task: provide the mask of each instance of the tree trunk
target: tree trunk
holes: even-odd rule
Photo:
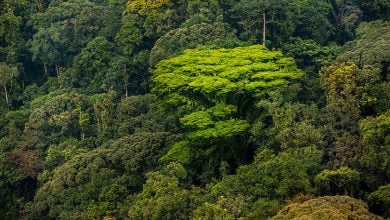
[[[128,89],[129,79],[129,75],[127,71],[127,64],[125,67],[125,72],[124,70],[125,75],[124,80],[125,92],[125,96],[127,99],[128,95]]]
[[[55,65],[57,77],[57,79],[60,75],[60,67],[57,65]]]
[[[262,40],[263,46],[266,46],[266,14],[264,10],[262,15],[263,17],[263,34],[262,38],[263,36],[263,42]]]
[[[129,85],[128,80],[127,78],[124,84],[125,88],[125,96],[127,99],[128,95],[128,83]]]
[[[48,66],[45,62],[44,65],[44,74],[46,78],[48,75]]]
[[[6,85],[4,85],[5,98],[6,100],[7,106],[9,106],[9,100],[8,93]]]

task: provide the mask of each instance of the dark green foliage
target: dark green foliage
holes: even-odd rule
[[[122,99],[117,108],[117,116],[116,120],[118,121],[118,129],[117,133],[120,135],[123,135],[131,133],[148,132],[152,132],[177,131],[177,122],[174,117],[165,115],[165,114],[158,105],[157,100],[157,96],[150,94],[143,96],[133,96]]]
[[[23,5],[23,3],[19,5],[12,5],[8,4],[0,9],[1,13],[0,20],[0,59],[3,63],[4,61],[11,62],[16,62],[19,51],[21,48],[21,39],[22,41],[21,35],[20,28],[22,24],[22,17],[17,15],[14,10]]]
[[[180,24],[185,18],[184,9],[185,11],[185,1],[181,0],[177,1],[173,1],[165,0],[154,1],[150,4],[148,1],[142,0],[138,0],[134,1],[128,1],[127,7],[125,13],[130,13],[139,18],[141,18],[142,26],[142,30],[145,37],[151,38],[156,40],[162,36],[170,30],[177,28]]]
[[[387,185],[379,187],[380,188],[376,191],[370,194],[368,198],[370,209],[371,210],[376,213],[388,218],[390,215],[390,184],[387,184]]]
[[[256,155],[254,162],[250,165],[242,166],[238,169],[236,175],[228,176],[224,177],[222,181],[215,185],[212,190],[212,196],[223,196],[229,198],[234,198],[241,195],[246,203],[242,208],[246,209],[243,216],[248,215],[258,215],[262,216],[268,212],[268,217],[272,216],[276,206],[286,199],[291,198],[300,193],[308,193],[312,192],[309,172],[318,168],[319,160],[321,155],[312,150],[308,150],[305,154],[298,156],[287,153],[282,153],[278,155],[273,154],[270,150],[266,149]],[[263,214],[256,213],[256,209],[262,209]]]
[[[389,16],[390,12],[390,4],[388,1],[378,0],[370,0],[362,2],[358,1],[357,0],[357,4],[360,6],[364,13],[364,18],[371,21],[376,19],[380,19],[387,20],[390,18]]]
[[[324,109],[329,118],[328,126],[331,126],[331,130],[328,137],[332,142],[332,146],[328,151],[332,167],[337,169],[341,166],[349,166],[351,163],[358,146],[358,133],[359,129],[358,122],[361,118],[359,104],[359,99],[356,94],[358,89],[357,87],[356,80],[359,69],[353,62],[340,63],[336,62],[336,63],[327,67],[322,70],[321,84],[324,89],[327,100],[327,105]]]
[[[368,186],[372,187],[373,190],[381,185],[388,183],[388,180],[390,177],[389,167],[390,163],[390,112],[388,111],[383,114],[376,117],[369,117],[365,119],[360,121],[360,128],[362,132],[361,143],[359,150],[358,156],[358,160],[362,168],[365,172],[364,180],[366,181]]]
[[[355,30],[359,25],[363,14],[360,8],[356,5],[355,1],[351,0],[345,1],[331,1],[332,7],[332,16],[334,20],[333,24],[336,28],[336,36],[337,42],[342,43],[352,40],[355,34]]]
[[[143,175],[149,170],[156,168],[158,159],[165,151],[169,135],[166,133],[142,133],[122,138],[113,143],[109,146],[97,149],[77,156],[55,170],[42,180],[42,184],[35,197],[32,206],[33,216],[40,217],[47,216],[53,218],[100,218],[112,215],[116,216],[124,214],[119,212],[128,207],[124,206],[129,203],[127,196],[139,190],[144,181]]]
[[[151,55],[150,62],[153,67],[160,61],[165,59],[170,58],[181,53],[185,49],[192,49],[198,47],[207,45],[221,47],[230,47],[235,46],[238,42],[232,30],[230,30],[228,25],[223,23],[216,23],[212,24],[203,23],[199,24],[196,24],[189,27],[186,27],[173,30],[167,33],[157,41],[155,45],[151,51]]]
[[[13,86],[15,83],[15,79],[18,77],[19,73],[17,66],[11,66],[4,63],[0,63],[0,87],[2,88],[3,100],[5,100],[6,104],[6,106],[10,106],[12,101],[10,97],[14,89]]]
[[[321,67],[330,64],[333,60],[339,53],[340,49],[338,45],[334,43],[326,46],[322,46],[313,40],[306,40],[299,38],[291,38],[290,41],[283,45],[283,49],[288,55],[292,55],[295,59],[296,62],[299,67],[304,68],[310,73],[317,74]]]
[[[199,205],[201,201],[199,197],[203,191],[195,188],[191,190],[184,189],[180,187],[180,182],[178,181],[185,179],[187,174],[184,168],[179,164],[171,163],[160,171],[152,172],[146,174],[146,182],[143,187],[143,191],[135,197],[135,201],[131,207],[130,205],[129,215],[130,219],[189,219],[194,208]]]
[[[84,87],[88,91],[97,93],[101,91],[103,87],[103,82],[106,74],[108,74],[110,64],[111,60],[114,55],[114,45],[106,40],[104,37],[97,37],[88,43],[88,45],[83,49],[82,49],[81,53],[74,58],[73,65],[75,68],[73,72],[80,75],[70,75],[69,77],[72,83],[76,87]],[[95,87],[90,88],[91,85]]]
[[[87,45],[89,41],[96,37],[102,29],[103,20],[108,8],[95,2],[91,2],[87,0],[73,0],[55,4],[51,4],[46,12],[35,14],[33,17],[31,22],[37,31],[33,38],[31,49],[34,59],[40,60],[48,69],[47,65],[55,65],[57,75],[60,75],[60,71],[59,67],[63,67],[71,62],[73,57],[79,53],[81,48]]]
[[[389,108],[389,88],[389,77],[388,75],[390,63],[390,49],[388,43],[390,39],[390,22],[376,21],[375,22],[365,23],[362,24],[357,31],[357,39],[354,40],[345,45],[345,53],[342,54],[339,59],[344,60],[353,60],[360,70],[357,75],[356,82],[359,89],[358,93],[364,115],[369,115],[378,114],[385,111]]]
[[[240,36],[246,40],[256,41],[260,39],[263,44],[264,45],[268,44],[267,40],[270,40],[271,45],[276,46],[280,46],[283,40],[284,40],[294,32],[295,26],[294,20],[297,19],[297,15],[293,11],[298,9],[299,6],[290,1],[286,1],[282,0],[278,1],[260,0],[250,1],[252,0],[243,0],[233,7],[233,12],[239,23],[245,31]]]
[[[40,107],[36,108],[32,111],[28,121],[25,125],[25,135],[39,137],[39,141],[42,147],[46,147],[46,144],[53,143],[66,137],[81,137],[82,129],[80,122],[81,117],[83,113],[90,113],[91,104],[85,95],[74,93],[64,93],[42,103]]]
[[[331,22],[328,18],[329,14],[332,9],[332,5],[329,1],[319,0],[303,0],[295,2],[298,6],[299,13],[295,12],[298,18],[298,23],[296,26],[294,35],[301,37],[305,39],[310,39],[320,44],[325,44],[334,33],[335,29]]]
[[[373,213],[389,218],[390,143],[390,89],[389,85],[390,57],[389,0],[94,0],[0,0],[0,219],[270,219],[367,219],[381,219],[367,211],[367,206],[359,200],[333,195],[348,195],[366,201]]]
[[[302,152],[305,148],[322,149],[325,145],[324,141],[325,137],[321,123],[320,117],[322,115],[317,106],[313,105],[297,104],[281,104],[282,100],[267,101],[263,100],[257,104],[259,111],[264,111],[253,124],[251,130],[251,141],[260,148],[271,147],[275,150],[279,151],[280,150],[298,153]],[[266,120],[272,120],[272,123],[271,123]]]

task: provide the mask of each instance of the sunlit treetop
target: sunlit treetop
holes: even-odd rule
[[[170,0],[129,0],[127,4],[126,11],[126,12],[133,13],[138,13],[141,15],[146,15],[146,13],[150,10],[156,9],[166,5],[170,3]]]
[[[249,122],[244,119],[248,109],[238,109],[256,99],[262,97],[269,92],[288,85],[290,81],[301,77],[304,73],[297,68],[293,59],[283,56],[282,52],[274,50],[269,50],[265,47],[258,45],[245,47],[239,47],[232,49],[201,49],[185,50],[182,55],[162,61],[157,65],[152,78],[153,82],[152,92],[158,95],[165,105],[179,116],[181,124],[186,132],[186,140],[172,147],[170,152],[162,159],[166,161],[187,162],[189,152],[188,145],[204,144],[208,146],[216,140],[229,140],[245,133],[250,127]]]
[[[290,80],[300,78],[304,73],[297,68],[293,59],[283,56],[282,52],[268,49],[259,45],[245,47],[239,47],[232,49],[224,49],[206,50],[202,49],[186,50],[182,55],[163,61],[158,64],[153,77],[154,87],[153,91],[159,95],[166,96],[174,93],[178,93],[185,96],[188,94],[197,94],[205,96],[208,100],[214,102],[212,97],[219,97],[218,100],[229,95],[235,95],[241,93],[249,93],[255,96],[259,96],[273,88],[287,85]]]

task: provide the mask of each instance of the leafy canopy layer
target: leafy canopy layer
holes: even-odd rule
[[[255,96],[261,95],[265,92],[272,88],[282,86],[287,84],[288,80],[300,78],[304,74],[296,66],[293,59],[284,57],[281,51],[271,51],[260,45],[245,47],[239,47],[232,49],[202,50],[203,49],[186,50],[183,55],[163,61],[158,64],[153,76],[154,87],[153,91],[161,96],[170,95],[176,93],[188,97],[191,93],[202,96],[211,102],[216,103],[231,95],[237,95],[240,93],[249,93]]]
[[[184,162],[190,158],[188,146],[193,149],[212,144],[229,142],[233,143],[232,139],[243,135],[250,127],[249,122],[245,119],[249,113],[247,112],[249,108],[241,108],[253,104],[254,100],[263,97],[266,93],[287,85],[290,80],[297,79],[303,75],[302,71],[297,68],[293,59],[284,57],[281,51],[269,50],[265,47],[258,45],[245,47],[239,47],[232,49],[201,49],[185,50],[182,55],[162,61],[157,65],[153,77],[153,90],[178,116],[186,134],[186,141],[174,145],[169,153],[162,159],[167,161]],[[238,146],[243,144],[237,143],[233,146]]]

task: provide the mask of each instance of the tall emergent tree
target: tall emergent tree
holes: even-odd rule
[[[284,57],[281,51],[271,51],[260,45],[245,47],[240,47],[232,49],[202,50],[203,49],[186,50],[183,55],[159,62],[153,75],[153,91],[164,101],[168,109],[172,110],[180,118],[180,122],[186,132],[186,136],[183,141],[175,144],[162,160],[179,162],[187,164],[199,157],[209,156],[213,154],[218,156],[209,157],[213,168],[207,168],[208,172],[216,167],[215,163],[227,162],[235,167],[245,159],[246,145],[243,137],[250,126],[247,117],[251,114],[250,110],[256,99],[264,97],[268,92],[287,85],[290,80],[299,78],[304,74],[296,66],[293,59]]]
[[[4,63],[0,63],[0,85],[2,88],[6,102],[6,103],[9,107],[10,103],[9,95],[13,88],[13,83],[14,79],[18,76],[18,70],[16,66],[11,66]]]
[[[295,11],[298,11],[298,5],[290,1],[282,0],[242,0],[234,6],[232,11],[238,22],[244,30],[242,37],[246,38],[252,41],[260,38],[257,37],[261,34],[263,47],[265,46],[268,40],[273,40],[272,45],[280,45],[281,39],[286,37],[294,32],[295,26],[294,22],[297,18]],[[267,38],[271,35],[271,39]]]

